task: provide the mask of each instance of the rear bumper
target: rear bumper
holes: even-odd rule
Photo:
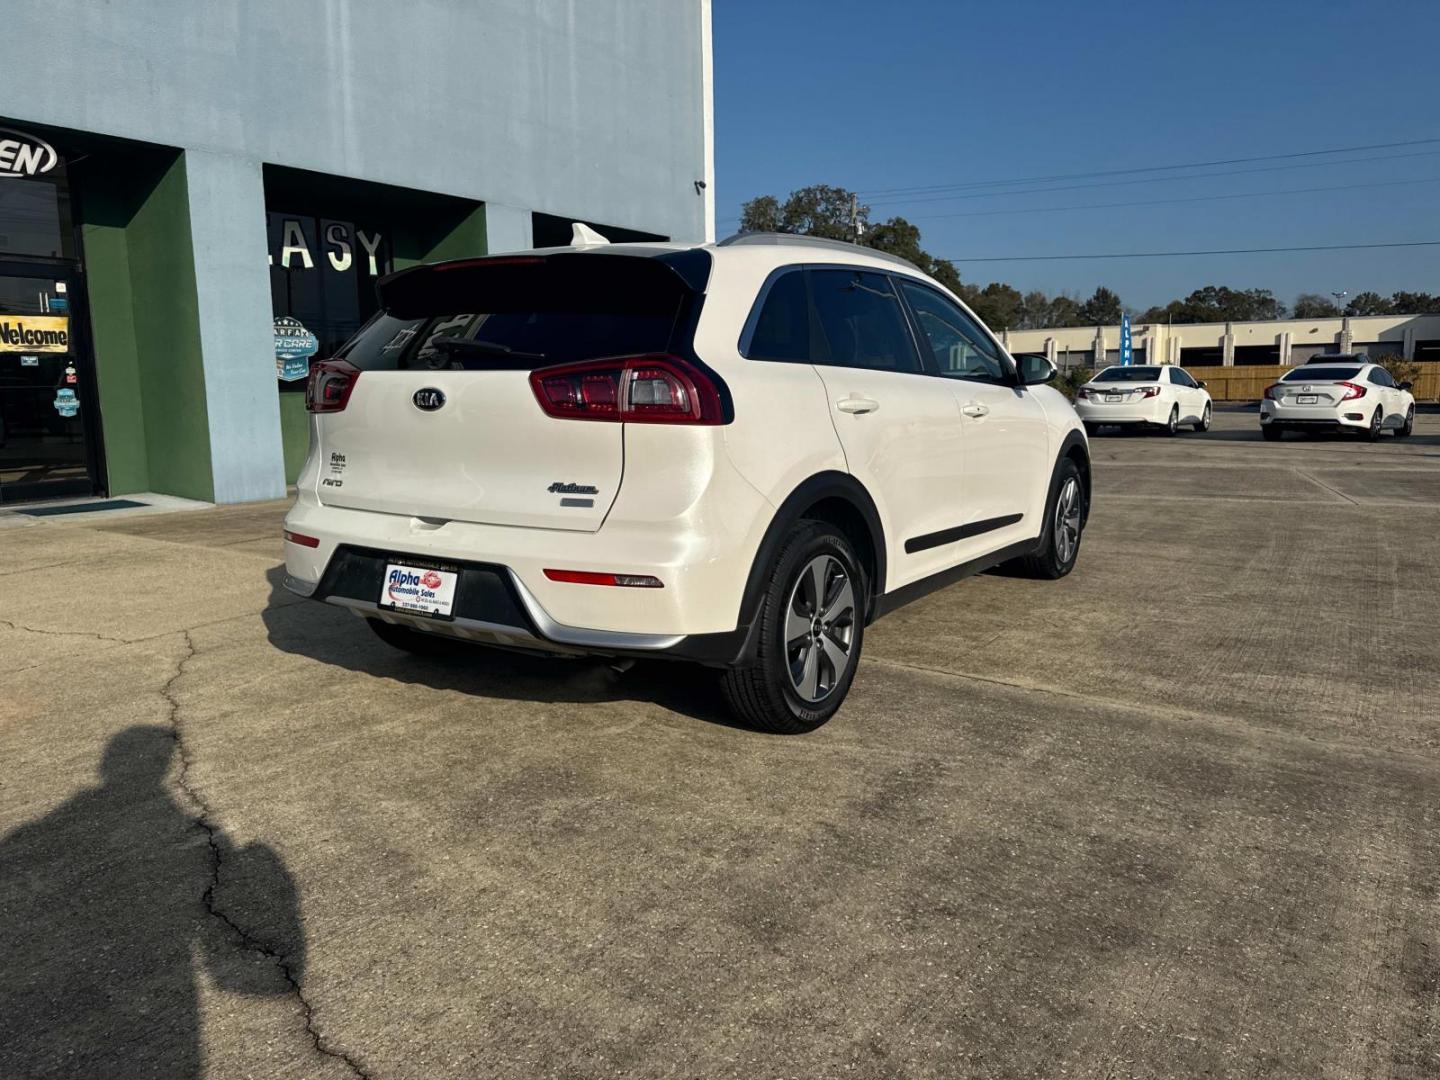
[[[311,582],[286,572],[284,586],[297,595],[346,608],[355,614],[449,637],[508,648],[576,655],[661,656],[717,664],[733,663],[742,650],[746,635],[742,628],[724,633],[691,635],[620,632],[568,626],[553,619],[511,568],[496,564],[427,557],[340,544],[335,549],[320,580]],[[459,572],[452,619],[442,619],[379,608],[385,565],[396,558]]]
[[[1263,427],[1272,424],[1320,429],[1353,427],[1362,429],[1368,427],[1371,412],[1358,402],[1349,403],[1345,406],[1286,406],[1266,399],[1260,405],[1260,422]]]
[[[1110,404],[1089,402],[1083,399],[1075,403],[1075,411],[1084,423],[1121,425],[1132,424],[1166,424],[1172,406],[1157,397],[1133,404],[1123,403]]]

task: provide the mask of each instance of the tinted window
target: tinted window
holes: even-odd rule
[[[774,280],[766,296],[751,337],[747,353],[750,358],[791,361],[810,361],[809,310],[803,271],[792,270]]]
[[[898,298],[885,275],[858,271],[822,270],[811,273],[814,305],[827,346],[829,364],[877,370],[919,372],[919,362]]]
[[[972,319],[957,305],[933,290],[909,281],[901,281],[901,287],[915,315],[925,345],[933,352],[936,373],[950,377],[980,379],[987,381],[1002,381],[1006,373],[1005,363],[995,345]]]
[[[1307,366],[1290,372],[1282,377],[1282,381],[1298,382],[1341,381],[1353,379],[1360,372],[1358,368],[1350,367],[1346,368],[1334,367],[1311,367]]]
[[[1180,369],[1171,367],[1170,371],[1171,381],[1173,384],[1185,387],[1195,387],[1194,381],[1187,373]]]
[[[1384,387],[1392,387],[1394,384],[1387,372],[1381,368],[1374,368],[1369,375],[1369,380],[1372,384]]]
[[[1122,367],[1116,366],[1105,369],[1094,377],[1093,382],[1156,382],[1160,380],[1161,368],[1152,366],[1136,366]]]

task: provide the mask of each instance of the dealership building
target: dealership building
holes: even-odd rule
[[[0,83],[0,504],[61,497],[156,492],[218,503],[279,497],[298,472],[309,441],[302,391],[309,358],[336,348],[375,310],[375,279],[416,262],[567,243],[573,221],[586,222],[614,240],[714,238],[710,0],[442,0],[401,4],[380,0],[228,0],[98,4],[90,0],[55,0],[8,11],[6,56]]]

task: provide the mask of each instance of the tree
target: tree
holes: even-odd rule
[[[1329,299],[1318,294],[1310,293],[1302,293],[1297,297],[1293,310],[1293,318],[1302,319],[1337,317],[1341,315],[1341,309]]]
[[[1099,286],[1088,300],[1081,304],[1077,312],[1078,325],[1087,326],[1098,326],[1119,324],[1123,315],[1123,308],[1118,294],[1103,286]]]
[[[858,244],[905,258],[958,295],[962,290],[960,276],[951,262],[933,257],[921,247],[919,228],[902,217],[895,217],[871,226],[869,207],[858,202],[850,190],[826,185],[813,185],[792,192],[783,203],[772,195],[761,195],[742,205],[741,232],[783,232],[849,241],[857,239],[854,234],[858,226]]]
[[[1344,313],[1348,316],[1386,315],[1395,313],[1395,308],[1391,301],[1372,291],[1365,291],[1354,296],[1346,307]]]
[[[1149,309],[1140,317],[1143,322],[1202,323],[1237,321],[1263,321],[1283,318],[1286,313],[1285,306],[1267,289],[1236,290],[1223,286],[1207,286],[1192,292],[1183,300],[1173,301],[1164,306]]]
[[[964,297],[978,316],[993,330],[998,331],[1019,326],[1024,299],[1020,292],[1007,284],[993,282],[978,291]]]
[[[1395,314],[1435,314],[1440,313],[1440,296],[1422,292],[1397,291],[1392,295],[1390,303]]]

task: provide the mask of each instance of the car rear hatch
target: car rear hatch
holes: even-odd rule
[[[584,531],[599,529],[624,480],[623,424],[556,418],[540,406],[530,373],[577,361],[673,352],[703,285],[690,264],[676,269],[675,256],[709,254],[685,251],[666,258],[570,252],[482,259],[418,267],[389,276],[378,285],[382,310],[334,359],[312,367],[309,397],[317,415],[318,497],[326,505],[436,520]]]

